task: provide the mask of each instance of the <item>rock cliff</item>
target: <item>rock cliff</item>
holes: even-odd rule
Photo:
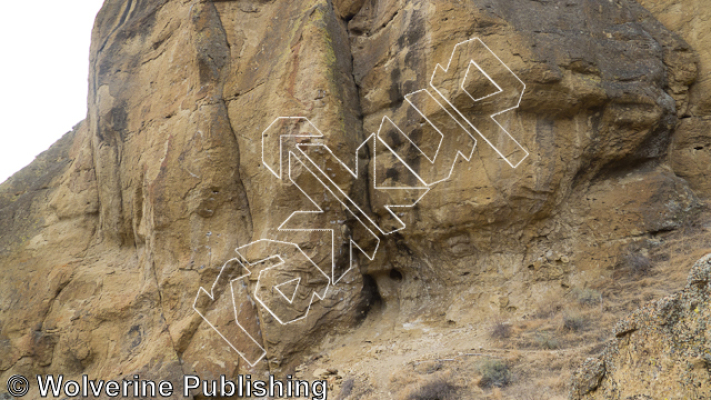
[[[500,347],[483,338],[481,329],[495,318],[526,322],[547,306],[562,319],[549,299],[596,291],[589,302],[614,317],[640,304],[621,298],[620,284],[638,298],[646,286],[665,294],[683,286],[681,277],[667,272],[684,266],[693,250],[708,248],[711,142],[709,131],[708,11],[695,2],[613,0],[526,1],[274,0],[106,0],[96,19],[92,37],[87,118],[29,166],[0,186],[0,381],[12,375],[64,374],[68,377],[174,379],[193,372],[205,379],[242,373],[283,375],[306,370],[325,355],[351,366],[346,380],[336,385],[341,397],[380,398],[388,393],[412,398],[416,378],[385,378],[377,373],[400,368],[374,361],[382,351],[428,377],[415,357],[434,359],[449,352],[472,354]],[[466,380],[456,385],[494,396],[485,383]],[[555,360],[578,359],[556,347],[542,349]],[[601,388],[623,385],[617,375],[604,375]],[[372,341],[389,340],[408,344],[398,350]],[[361,349],[359,362],[336,348]],[[594,341],[602,337],[609,321],[601,318]],[[417,353],[428,342],[432,353]],[[551,399],[564,389],[548,389]]]

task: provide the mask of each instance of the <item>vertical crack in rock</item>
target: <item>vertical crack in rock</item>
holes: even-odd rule
[[[182,353],[179,348],[176,344],[170,332],[170,325],[167,319],[165,318],[163,302],[163,296],[161,292],[161,288],[158,279],[154,262],[149,261],[151,266],[152,277],[155,282],[157,292],[159,301],[160,312],[160,316],[162,321],[165,325],[165,332],[168,336],[170,340],[171,346],[173,350],[178,361],[180,370],[183,374],[187,373],[183,367]]]
[[[196,162],[196,166],[201,170],[199,184],[188,192],[189,196],[198,196],[203,199],[197,206],[196,214],[191,214],[191,234],[197,243],[201,243],[204,237],[207,251],[206,264],[208,271],[201,271],[208,277],[229,259],[235,257],[234,249],[247,241],[252,236],[253,224],[251,209],[240,172],[241,149],[228,110],[228,103],[225,99],[224,88],[233,72],[231,49],[219,10],[213,2],[201,2],[191,5],[190,18],[193,27],[191,40],[196,52],[200,86],[198,94],[196,112],[198,119],[199,142],[204,152],[216,158],[212,161],[208,160]],[[201,319],[196,323],[190,323],[190,327],[183,334],[180,347],[186,349],[184,356],[195,362],[220,362],[217,355],[199,354],[204,346],[194,340],[200,326],[205,324]],[[222,340],[212,331],[207,329],[208,334],[215,336],[210,340]],[[236,359],[230,361],[236,364],[240,361],[234,353],[229,354]],[[229,300],[226,305],[230,308],[235,305]],[[248,317],[257,318],[256,314]]]

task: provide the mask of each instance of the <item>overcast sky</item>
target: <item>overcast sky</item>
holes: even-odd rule
[[[73,0],[66,2],[53,0],[3,2],[3,8],[0,14],[0,83],[0,182],[4,181],[26,165],[85,117],[88,82],[89,50],[93,21],[104,0]]]

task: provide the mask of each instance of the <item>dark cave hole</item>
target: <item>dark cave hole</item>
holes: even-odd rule
[[[389,275],[391,280],[400,281],[403,279],[403,276],[401,272],[395,269],[391,269]]]
[[[372,276],[365,274],[367,275],[363,275],[363,287],[361,293],[361,300],[359,305],[357,317],[361,323],[365,319],[371,311],[378,310],[381,308],[383,301],[378,289],[376,280]]]
[[[705,148],[702,146],[698,146],[693,149],[697,150],[702,150]]]

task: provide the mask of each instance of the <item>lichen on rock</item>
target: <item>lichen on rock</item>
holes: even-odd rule
[[[615,337],[599,359],[588,359],[573,379],[570,398],[574,400],[593,399],[633,399],[642,398],[701,399],[711,397],[711,303],[711,253],[698,261],[691,270],[686,287],[674,295],[649,303],[619,323],[615,328]]]

